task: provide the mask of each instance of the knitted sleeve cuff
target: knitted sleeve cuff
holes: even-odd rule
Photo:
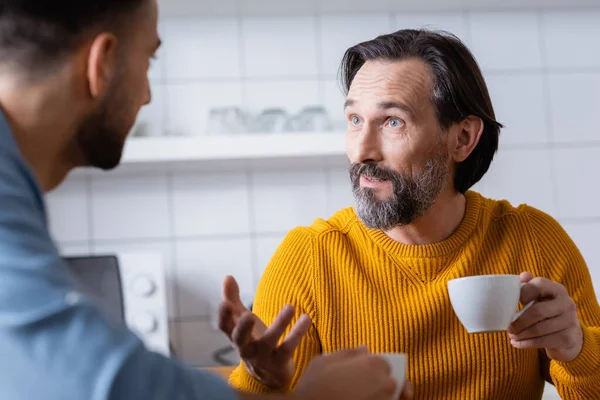
[[[239,367],[237,367],[231,375],[228,383],[234,388],[239,391],[252,394],[271,393],[288,393],[292,390],[288,387],[287,388],[275,389],[263,384],[249,373],[242,362]]]
[[[583,334],[583,346],[581,352],[574,360],[567,362],[551,361],[551,373],[554,380],[566,383],[573,382],[579,382],[584,378],[593,378],[596,382],[600,383],[600,329],[582,326]]]

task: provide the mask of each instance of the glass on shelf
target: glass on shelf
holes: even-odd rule
[[[305,107],[299,114],[289,120],[288,131],[305,132],[327,132],[332,130],[332,124],[328,114],[324,106],[318,105]]]
[[[310,132],[331,132],[339,128],[336,120],[335,127],[324,106],[320,105],[308,105],[298,113],[294,115],[289,114],[284,108],[278,107],[269,107],[264,109],[253,117],[246,114],[237,107],[224,107],[214,108],[209,111],[207,129],[207,134],[213,134],[262,133]]]
[[[206,130],[207,134],[237,134],[246,132],[247,128],[247,117],[239,107],[235,107],[230,107],[213,108],[209,112],[208,120]]]
[[[282,108],[276,108],[274,107],[265,109],[258,114],[252,121],[249,127],[249,131],[253,133],[272,133],[285,131],[287,122],[289,118],[288,113]]]

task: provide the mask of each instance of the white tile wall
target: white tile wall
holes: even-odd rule
[[[265,78],[303,76],[314,76],[318,73],[317,52],[317,25],[315,17],[296,17],[272,18],[259,17],[244,19],[242,24],[243,40],[243,52],[245,59],[245,67],[244,76],[249,77],[260,77]]]
[[[175,233],[177,237],[225,235],[243,234],[247,236],[250,232],[250,221],[248,183],[247,174],[243,171],[205,174],[194,172],[176,174],[173,178],[173,216]]]
[[[280,80],[264,82],[265,81],[251,81],[245,83],[245,91],[244,108],[252,115],[256,115],[265,108],[282,108],[291,116],[297,114],[306,106],[316,105],[321,104],[320,93],[320,82],[314,79],[310,80],[301,80],[292,81]]]
[[[298,225],[309,225],[314,219],[326,217],[327,205],[325,171],[321,169],[305,170],[288,171],[284,173],[280,171],[258,171],[253,174],[252,189],[252,202],[256,231],[262,233],[281,232]]]
[[[569,69],[578,68],[589,68],[600,67],[600,54],[597,50],[597,38],[600,34],[600,9],[587,9],[585,10],[567,10],[547,11],[542,14],[543,37],[545,38],[546,58],[548,67]]]
[[[160,0],[158,3],[161,15],[170,15],[174,17],[189,17],[189,15],[204,15],[215,16],[232,15],[236,13],[238,9],[240,0],[221,0],[213,2],[204,2],[180,0],[164,1]]]
[[[87,180],[80,178],[67,180],[54,191],[47,196],[48,217],[54,239],[60,242],[79,241],[85,241],[89,240],[90,228],[88,193],[88,184]]]
[[[395,22],[395,29],[419,29],[421,28],[437,30],[443,30],[452,33],[466,43],[471,44],[471,35],[469,31],[469,27],[468,14],[463,12],[448,12],[446,13],[400,13],[396,15]]]
[[[153,239],[170,237],[170,223],[167,178],[166,174],[154,174],[150,175],[136,175],[121,177],[104,176],[93,179],[91,185],[91,209],[92,239],[97,240]]]
[[[319,26],[321,38],[320,39],[320,48],[321,74],[333,77],[337,76],[339,66],[345,51],[350,47],[361,42],[372,39],[382,34],[388,33],[393,29],[391,16],[387,13],[367,14],[364,13],[360,14],[338,15],[327,15],[321,16]]]
[[[285,2],[280,0],[238,0],[238,7],[241,14],[246,15],[255,15],[255,9],[259,10],[260,15],[264,15],[264,10],[269,10],[274,16],[293,13],[304,14],[311,14],[315,8],[315,4],[318,4],[318,0],[290,1]]]
[[[565,218],[577,218],[600,217],[600,208],[598,207],[600,195],[600,186],[597,184],[598,180],[598,171],[600,171],[600,160],[598,148],[583,148],[581,149],[562,149],[554,151],[555,170],[557,185],[560,189],[557,196],[560,217]]]
[[[168,21],[163,25],[166,68],[166,77],[171,80],[181,80],[215,78],[241,78],[241,71],[240,34],[238,21],[234,18],[213,18],[209,19],[185,19]]]
[[[522,11],[495,13],[434,13],[328,14],[280,18],[274,17],[163,21],[160,28],[165,44],[150,73],[154,94],[154,104],[139,116],[151,133],[164,131],[181,135],[205,135],[208,110],[214,106],[238,105],[257,113],[263,107],[278,105],[295,112],[308,103],[323,103],[342,131],[345,126],[342,107],[343,100],[334,77],[339,59],[348,46],[391,29],[424,26],[452,31],[468,43],[484,69],[499,120],[507,125],[501,136],[502,147],[491,169],[476,189],[488,195],[531,204],[557,216],[582,250],[596,282],[600,286],[600,254],[596,239],[600,231],[597,174],[600,169],[600,138],[595,116],[600,107],[600,53],[595,51],[600,9],[540,12]],[[65,254],[127,250],[157,250],[165,256],[169,283],[170,327],[178,354],[196,366],[212,364],[212,352],[227,341],[211,328],[210,313],[218,299],[224,274],[235,274],[245,295],[251,295],[272,253],[289,230],[353,204],[345,165],[333,166],[276,170],[262,169],[160,173],[151,172],[134,175],[73,177],[48,198],[52,230]],[[252,1],[244,0],[242,7],[252,7]],[[270,0],[276,13],[278,1]]]
[[[504,128],[501,133],[501,143],[505,145],[534,144],[543,144],[549,142],[549,124],[547,116],[547,103],[543,76],[539,74],[521,74],[501,75],[487,74],[486,79],[495,111],[497,120],[503,124]]]
[[[556,214],[553,189],[551,154],[548,149],[524,150],[501,150],[497,154],[488,172],[481,181],[483,193],[489,197],[499,199],[507,199],[517,204],[525,203],[536,207],[552,215]]]
[[[511,70],[538,69],[542,67],[541,46],[539,19],[539,14],[534,12],[500,12],[496,13],[478,12],[470,14],[470,35],[472,42],[472,49],[481,66],[485,70]]]
[[[573,73],[550,73],[549,78],[549,89],[554,141],[559,142],[571,143],[584,142],[595,142],[600,143],[600,137],[597,122],[597,117],[600,106],[600,67],[597,72]]]
[[[250,238],[236,239],[179,240],[176,245],[176,256],[179,311],[179,317],[209,317],[214,314],[222,295],[222,282],[227,275],[232,275],[236,277],[240,285],[240,292],[246,294],[254,292],[251,242]]]

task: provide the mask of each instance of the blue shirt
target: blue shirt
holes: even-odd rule
[[[49,233],[43,196],[35,177],[21,155],[8,125],[0,112],[0,400],[106,400],[121,399],[132,400],[187,399],[228,400],[238,398],[224,381],[213,375],[188,368],[177,361],[146,350],[140,339],[123,326],[109,322],[89,299],[82,296],[73,296],[75,284]]]

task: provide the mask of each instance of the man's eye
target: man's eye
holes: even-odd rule
[[[404,123],[403,122],[401,119],[397,118],[393,118],[389,120],[389,123],[388,123],[391,128],[397,128],[402,127]]]

